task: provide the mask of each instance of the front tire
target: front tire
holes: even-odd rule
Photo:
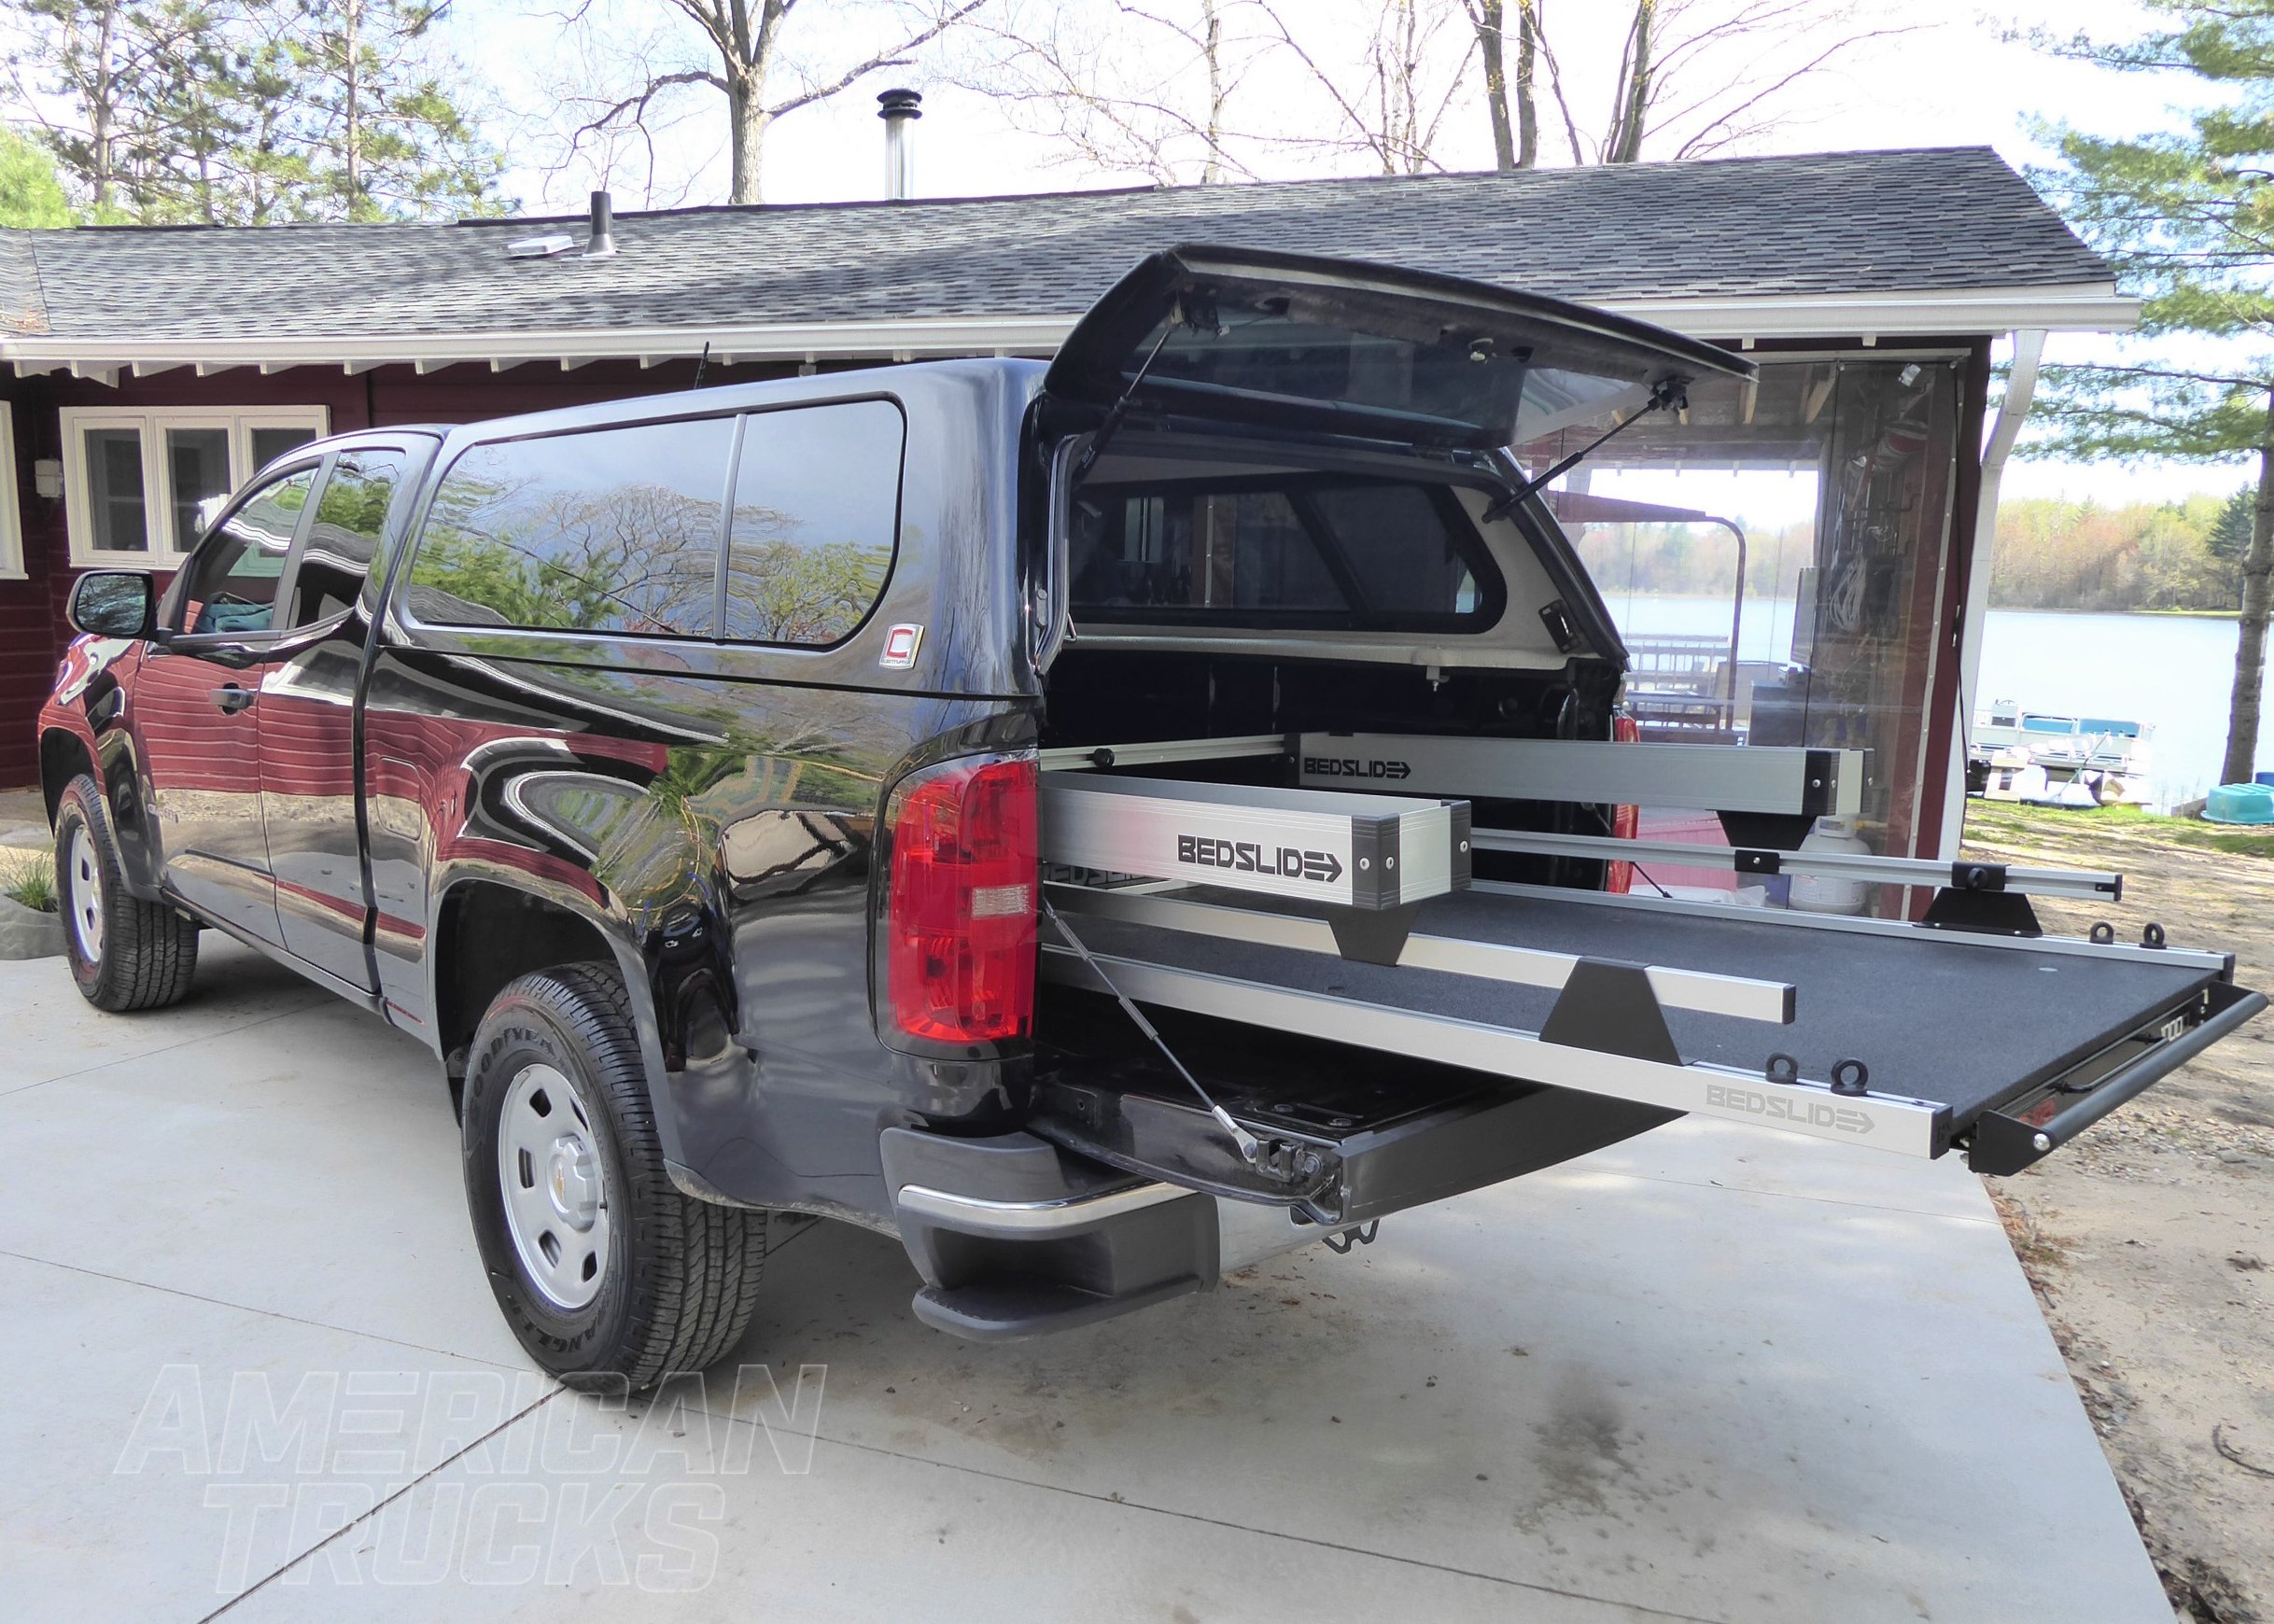
[[[579,1391],[648,1390],[670,1375],[707,1368],[738,1345],[752,1317],[765,1253],[765,1214],[690,1198],[675,1187],[665,1166],[644,1069],[623,988],[611,967],[585,963],[526,975],[509,985],[488,1010],[473,1039],[464,1087],[461,1129],[464,1172],[474,1233],[498,1305],[522,1345],[544,1368]]]
[[[198,927],[167,903],[139,900],[128,891],[110,822],[93,777],[81,774],[67,784],[58,805],[54,829],[57,903],[63,918],[66,958],[78,990],[95,1007],[117,1013],[161,1008],[178,1002],[189,991],[196,971]]]

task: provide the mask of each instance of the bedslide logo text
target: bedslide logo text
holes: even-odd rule
[[[1852,1107],[1834,1105],[1822,1100],[1765,1094],[1758,1090],[1708,1084],[1706,1093],[1708,1106],[1775,1122],[1780,1122],[1862,1136],[1872,1133],[1874,1125],[1868,1113]]]
[[[1411,763],[1397,760],[1371,758],[1304,756],[1301,763],[1301,770],[1304,776],[1400,780],[1411,776]]]
[[[1330,852],[1284,847],[1268,848],[1253,842],[1241,842],[1182,833],[1176,836],[1176,859],[1179,863],[1329,883],[1339,880],[1344,872],[1341,861]]]

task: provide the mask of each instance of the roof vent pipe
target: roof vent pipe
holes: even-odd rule
[[[913,122],[922,117],[920,92],[898,88],[878,93],[879,116],[886,124],[886,198],[892,201],[905,201],[913,197],[914,176]]]
[[[609,190],[594,190],[590,195],[590,236],[583,258],[612,258],[618,251],[612,232],[612,198]]]

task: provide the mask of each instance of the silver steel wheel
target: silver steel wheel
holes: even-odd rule
[[[82,821],[73,828],[66,857],[70,898],[71,926],[83,960],[91,965],[100,965],[105,933],[103,889],[99,861],[90,829]]]
[[[508,1227],[523,1267],[540,1294],[558,1308],[574,1310],[589,1304],[601,1289],[608,1265],[611,1227],[604,1171],[593,1114],[570,1078],[554,1066],[535,1062],[522,1070],[507,1087],[498,1130],[498,1171]]]

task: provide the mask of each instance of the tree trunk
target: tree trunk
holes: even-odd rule
[[[2269,611],[2274,609],[2274,389],[2269,389],[2266,428],[2259,454],[2261,462],[2252,540],[2242,567],[2242,592],[2234,683],[2230,702],[2230,723],[2221,782],[2244,783],[2253,778],[2257,749]]]
[[[1528,169],[1537,166],[1538,139],[1537,111],[1535,96],[1535,72],[1538,35],[1537,0],[1519,0],[1519,40],[1514,89],[1517,123],[1516,168]]]
[[[1206,134],[1208,152],[1201,175],[1202,184],[1217,184],[1221,179],[1220,146],[1226,93],[1223,81],[1220,49],[1220,18],[1215,0],[1204,0],[1204,56],[1209,86],[1209,106]]]
[[[731,141],[732,156],[730,202],[738,205],[763,203],[762,174],[763,142],[769,118],[761,101],[762,87],[738,74],[730,78],[728,94],[732,130]]]
[[[1510,119],[1509,87],[1505,73],[1503,31],[1504,18],[1503,0],[1481,0],[1475,16],[1497,170],[1506,173],[1518,167],[1515,139]]]
[[[114,199],[113,134],[114,94],[116,82],[113,55],[119,7],[115,5],[105,7],[99,30],[94,85],[89,99],[90,131],[91,189],[97,223],[105,223]]]
[[[1607,163],[1634,162],[1639,160],[1647,119],[1649,101],[1655,66],[1651,54],[1655,44],[1653,27],[1658,0],[1636,0],[1628,39],[1626,60],[1610,131],[1605,145],[1604,161]]]
[[[344,40],[344,154],[346,186],[346,218],[358,218],[364,189],[362,156],[362,113],[359,91],[360,0],[346,0],[343,12]]]

